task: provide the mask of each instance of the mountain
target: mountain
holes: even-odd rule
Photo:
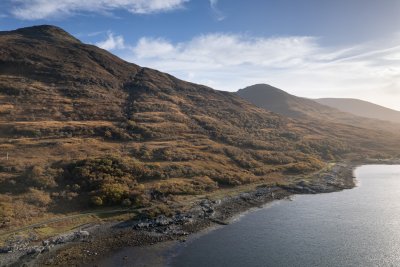
[[[358,126],[364,128],[374,129],[379,128],[387,131],[396,132],[400,132],[400,125],[390,122],[382,116],[377,115],[375,119],[371,116],[367,116],[368,112],[361,116],[361,108],[359,114],[355,114],[339,107],[336,108],[334,105],[325,105],[326,100],[313,100],[292,95],[282,90],[266,84],[257,84],[238,90],[237,94],[257,106],[295,119],[312,120]],[[391,110],[395,113],[391,113],[393,118],[396,111]],[[371,110],[377,110],[376,108]]]
[[[166,207],[187,201],[186,197],[251,183],[262,183],[268,185],[293,182],[293,175],[307,175],[324,168],[330,161],[396,156],[400,148],[400,136],[391,133],[349,125],[292,119],[257,107],[233,93],[218,91],[208,87],[180,80],[168,74],[129,63],[95,46],[84,44],[60,28],[44,25],[0,33],[0,228],[12,224],[24,224],[41,216],[85,209],[92,205],[99,206],[122,205],[155,208],[154,213],[162,211],[166,213]]]
[[[332,114],[337,113],[337,110],[318,103],[310,99],[295,96],[275,87],[265,84],[257,84],[238,90],[237,94],[247,100],[259,107],[293,118],[319,118],[317,119],[326,118],[331,118]]]
[[[395,110],[384,107],[376,104],[361,100],[357,99],[341,98],[322,98],[318,99],[315,99],[315,101],[321,104],[335,108],[344,112],[347,112],[358,116],[389,121],[396,123],[400,123],[400,111]]]

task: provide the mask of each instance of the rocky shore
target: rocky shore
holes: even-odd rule
[[[279,187],[265,187],[261,186],[254,191],[240,194],[234,197],[229,197],[215,201],[204,199],[195,204],[189,212],[168,217],[161,215],[153,219],[146,219],[134,221],[105,224],[94,226],[84,230],[90,236],[64,244],[58,248],[54,248],[48,253],[25,255],[24,261],[31,266],[91,266],[100,257],[108,254],[121,248],[132,246],[140,246],[151,245],[160,242],[174,240],[179,240],[184,242],[189,235],[200,231],[216,224],[224,225],[229,223],[230,218],[253,207],[258,207],[273,200],[286,198],[292,194],[288,191]]]
[[[189,235],[215,225],[223,225],[228,224],[230,219],[236,215],[255,207],[261,207],[265,204],[272,201],[287,198],[293,194],[311,194],[332,192],[355,187],[353,169],[360,164],[354,163],[337,164],[327,171],[317,173],[306,179],[300,179],[292,184],[272,186],[260,185],[255,190],[241,193],[235,196],[225,197],[217,200],[203,199],[194,204],[190,210],[184,213],[177,213],[173,216],[169,217],[161,215],[153,219],[146,219],[122,222],[107,223],[96,225],[89,225],[79,230],[54,237],[39,244],[34,240],[11,240],[7,247],[0,248],[0,266],[95,266],[96,261],[122,248],[129,247],[151,245],[160,242],[174,240],[185,241]],[[400,162],[374,162],[369,163],[396,164]]]

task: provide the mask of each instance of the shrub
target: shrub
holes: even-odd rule
[[[105,202],[111,204],[117,204],[121,203],[123,199],[124,199],[128,196],[129,192],[129,188],[127,185],[121,184],[104,184],[98,192],[98,196]]]
[[[106,130],[104,133],[104,137],[108,139],[111,139],[112,137],[112,132],[110,130]]]
[[[151,160],[152,158],[152,150],[148,148],[148,146],[144,144],[145,145],[142,145],[139,151],[139,155],[142,159],[147,160]]]
[[[159,215],[172,216],[173,214],[172,210],[166,205],[164,204],[160,204],[158,205],[153,207],[143,212],[146,217],[153,218],[157,217]]]
[[[9,226],[13,215],[12,208],[6,204],[3,198],[1,198],[0,201],[0,228],[6,227]]]
[[[128,207],[132,205],[132,201],[128,198],[127,198],[123,200],[121,204],[122,204],[122,206]]]
[[[26,175],[28,179],[28,184],[39,188],[53,188],[57,186],[57,184],[54,178],[55,176],[59,176],[57,170],[50,169],[46,169],[46,170],[40,166],[33,166],[27,170],[27,174]]]
[[[321,168],[322,166],[321,164],[317,164],[316,161],[313,165],[313,162],[307,162],[309,163],[302,162],[297,163],[289,164],[290,165],[286,166],[286,171],[287,173],[300,174],[309,173],[317,170]]]
[[[90,200],[91,204],[95,205],[96,206],[101,206],[103,205],[103,201],[101,197],[97,196],[92,196]]]
[[[48,193],[32,188],[30,188],[29,191],[25,197],[24,197],[26,202],[37,206],[46,206],[50,204],[52,200],[51,199],[50,195]]]
[[[196,177],[192,182],[192,183],[194,186],[196,191],[200,192],[198,193],[205,191],[212,191],[218,188],[218,183],[214,181],[210,178],[207,176],[203,176],[201,177]]]

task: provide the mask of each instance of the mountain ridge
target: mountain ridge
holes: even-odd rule
[[[379,128],[388,131],[396,132],[400,131],[400,124],[395,123],[392,121],[386,120],[382,117],[378,118],[369,118],[365,113],[363,117],[361,112],[357,115],[335,108],[334,105],[330,106],[316,100],[295,96],[275,87],[264,84],[256,84],[237,91],[238,95],[249,101],[257,106],[277,113],[283,115],[297,119],[315,120],[322,121],[329,121],[333,123],[339,123],[373,129]]]
[[[347,112],[352,114],[358,116],[389,121],[397,123],[400,123],[400,111],[392,109],[370,102],[358,99],[350,98],[321,98],[319,99],[315,99],[315,101],[321,104],[335,108],[344,112]]]
[[[95,206],[109,206],[127,203],[133,207],[145,207],[153,215],[185,201],[185,197],[194,196],[247,184],[286,185],[296,183],[293,175],[308,175],[329,166],[329,162],[370,157],[392,157],[397,155],[400,148],[400,136],[379,130],[366,129],[357,126],[296,120],[259,108],[235,94],[180,80],[168,74],[129,63],[98,47],[78,42],[63,31],[49,26],[40,26],[0,33],[0,147],[3,154],[0,158],[0,225],[26,223],[38,216],[82,210]]]

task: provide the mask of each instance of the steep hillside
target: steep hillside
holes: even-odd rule
[[[349,112],[344,108],[342,109],[333,105],[325,105],[326,101],[313,100],[292,95],[280,89],[264,84],[258,84],[238,90],[237,94],[257,106],[283,115],[297,119],[314,120],[351,125],[364,128],[375,129],[379,128],[385,131],[400,132],[400,125],[390,122],[389,119],[385,120],[385,117],[379,115],[383,113],[377,112],[377,116],[372,118],[371,114],[377,110],[371,107],[371,112],[366,112],[363,117],[361,109],[357,113]],[[394,118],[393,116],[388,118]]]
[[[395,110],[384,107],[376,104],[361,100],[357,99],[335,98],[322,98],[320,99],[315,99],[315,101],[321,104],[335,108],[344,112],[347,112],[355,115],[364,117],[389,121],[396,123],[400,123],[400,111]]]
[[[178,202],[187,196],[239,185],[259,182],[270,184],[289,182],[293,174],[309,174],[322,168],[330,160],[396,155],[400,147],[400,138],[392,134],[350,126],[327,123],[295,121],[254,106],[233,93],[217,91],[204,86],[182,81],[167,74],[126,62],[99,48],[82,43],[61,29],[51,26],[37,26],[18,30],[0,33],[0,227],[8,227],[12,224],[24,223],[49,212],[57,213],[97,206],[121,205],[143,207],[157,206],[155,212],[166,212],[166,207]]]

